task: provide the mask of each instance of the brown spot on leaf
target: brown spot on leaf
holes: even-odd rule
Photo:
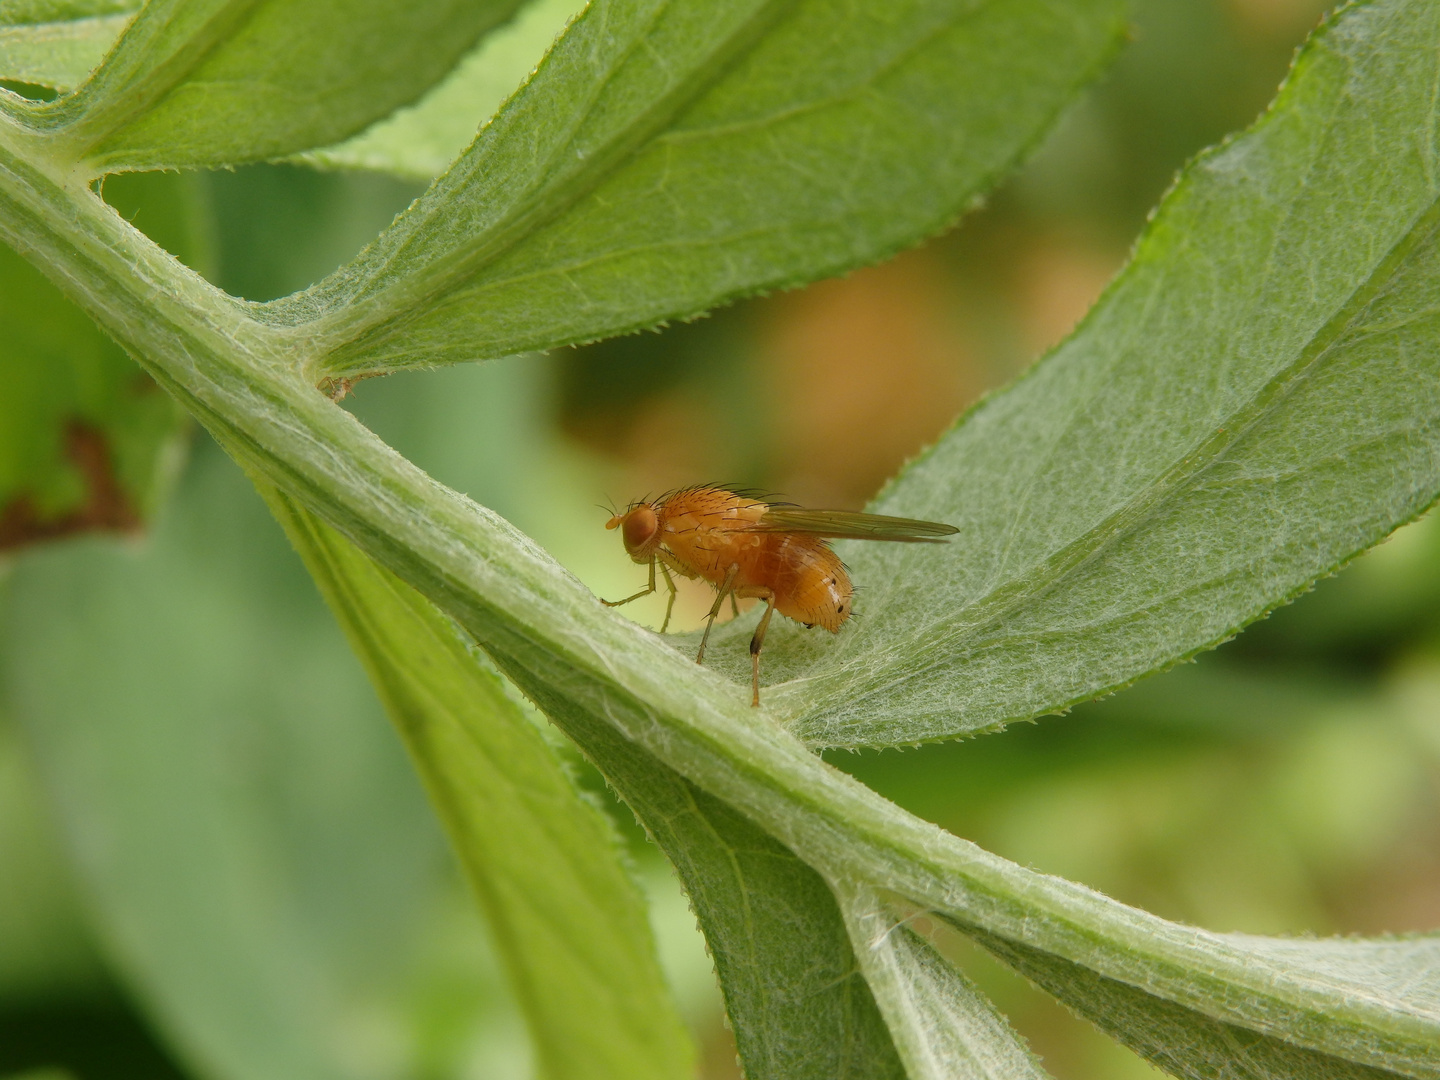
[[[139,514],[115,474],[108,442],[103,432],[85,421],[73,420],[67,424],[64,439],[65,456],[78,470],[85,482],[86,498],[81,505],[59,516],[48,517],[41,514],[30,495],[22,493],[0,508],[0,551],[13,550],[30,544],[90,531],[135,532],[142,524]]]

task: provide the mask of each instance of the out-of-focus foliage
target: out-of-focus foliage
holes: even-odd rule
[[[199,1069],[243,1076],[345,1076],[366,1059],[393,1071],[437,1053],[422,1037],[426,1021],[412,1014],[448,973],[445,952],[476,949],[471,942],[443,937],[456,888],[442,839],[359,669],[242,477],[208,448],[141,550],[91,543],[31,556],[8,586],[4,679],[57,809],[105,945],[156,1013],[181,1056]],[[83,728],[64,722],[74,714],[90,718]]]
[[[179,409],[103,332],[35,269],[9,248],[0,247],[0,379],[6,391],[0,397],[0,556],[27,543],[93,530],[133,531],[158,506],[179,463],[179,438],[185,422]],[[114,206],[187,261],[209,269],[207,242],[208,209],[198,182],[188,176],[119,177],[108,186]]]

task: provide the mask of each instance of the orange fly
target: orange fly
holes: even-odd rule
[[[846,511],[804,509],[782,504],[773,504],[719,487],[696,486],[634,503],[608,521],[606,529],[620,528],[626,551],[634,562],[650,566],[648,587],[622,600],[601,602],[613,608],[656,592],[657,563],[670,591],[662,633],[668,625],[676,590],[670,571],[691,579],[704,579],[718,590],[695,661],[702,663],[710,629],[726,598],[759,598],[768,604],[750,643],[753,673],[753,705],[759,706],[759,659],[769,621],[775,611],[802,623],[836,632],[851,615],[853,588],[845,568],[827,541],[835,538],[936,543],[959,530],[947,524]]]

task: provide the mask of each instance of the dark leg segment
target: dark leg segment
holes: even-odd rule
[[[760,655],[769,622],[775,610],[773,599],[767,599],[767,609],[757,626],[750,645],[753,673],[752,684],[753,690],[752,707],[758,707],[760,702],[759,696],[760,682],[759,684]]]

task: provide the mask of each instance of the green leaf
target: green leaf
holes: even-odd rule
[[[271,319],[309,321],[306,342],[330,355],[315,358],[315,378],[349,379],[401,367],[492,357],[619,333],[698,313],[747,293],[796,285],[887,257],[946,226],[1025,151],[1112,50],[1121,23],[1118,0],[1020,0],[1002,5],[963,0],[913,0],[857,9],[834,0],[619,0],[592,6],[573,23],[526,86],[502,110],[454,167],[356,262],[308,293],[272,308]]]
[[[512,669],[524,688],[568,731],[629,806],[679,874],[713,958],[747,1080],[905,1080],[907,1075],[851,948],[841,914],[823,878],[753,822],[676,773],[553,689],[553,683],[518,665]]]
[[[766,698],[811,745],[896,745],[989,730],[1104,694],[1220,642],[1423,511],[1440,493],[1440,349],[1435,345],[1440,294],[1440,130],[1431,88],[1440,78],[1440,6],[1378,2],[1349,8],[1308,44],[1273,108],[1253,130],[1196,161],[1161,205],[1129,265],[1070,339],[1009,389],[987,399],[875,501],[876,511],[951,522],[962,530],[948,545],[838,545],[863,591],[856,608],[865,617],[832,638],[773,626],[764,657],[774,686]],[[714,655],[744,671],[738,628],[719,640]]]
[[[1208,1080],[1221,1076],[1243,1080],[1385,1080],[1418,1074],[1406,1069],[1391,1070],[1358,1064],[1346,1058],[1303,1048],[1275,1037],[1213,1019],[1200,1010],[1186,1008],[1047,953],[980,933],[975,938],[1022,974],[1113,1037],[1170,1074],[1188,1080]],[[1317,947],[1349,951],[1349,945],[1384,953],[1383,959],[1394,966],[1375,971],[1381,986],[1398,978],[1419,976],[1440,959],[1439,941],[1416,940],[1411,942],[1329,943],[1298,941],[1284,944],[1301,950]]]
[[[0,79],[26,83],[62,90],[70,90],[84,81],[133,19],[130,12],[73,19],[68,21],[9,25],[0,22]]]
[[[0,421],[0,554],[31,544],[88,531],[136,531],[154,511],[168,488],[183,451],[184,415],[167,395],[79,308],[14,251],[0,245]],[[202,256],[197,238],[200,212],[188,181],[174,176],[114,184],[111,198],[189,258]]]
[[[643,899],[619,862],[619,840],[603,812],[583,799],[538,731],[508,694],[499,675],[462,642],[452,624],[414,591],[370,562],[339,535],[262,481],[258,486],[305,562],[365,666],[424,781],[492,929],[527,1018],[544,1076],[555,1079],[676,1080],[693,1072],[692,1052],[656,961]]]
[[[982,1080],[1047,1080],[1049,1076],[987,998],[889,908],[873,888],[844,882],[837,887],[855,953],[904,1058],[909,1080],[947,1080],[956,1076]]]
[[[46,131],[55,156],[83,159],[90,175],[129,170],[223,165],[276,157],[336,142],[414,99],[449,72],[480,35],[509,18],[520,0],[435,0],[399,5],[381,0],[151,0],[89,80],[74,94],[46,104],[10,105],[11,111]]]
[[[405,179],[429,181],[444,172],[475,138],[478,130],[529,75],[570,18],[584,5],[578,0],[531,0],[510,24],[489,34],[449,75],[412,106],[400,110],[342,144],[301,154],[295,160],[321,168],[348,168],[386,172]]]

